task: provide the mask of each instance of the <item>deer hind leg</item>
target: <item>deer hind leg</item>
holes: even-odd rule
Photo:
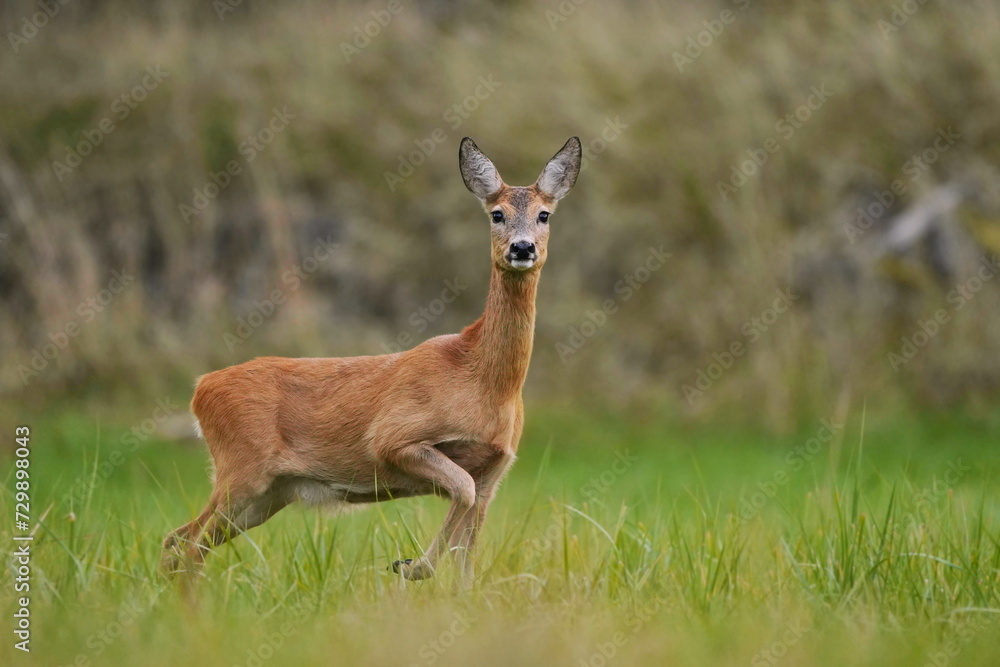
[[[217,483],[207,506],[198,517],[169,534],[162,545],[164,550],[161,562],[161,570],[169,575],[181,572],[194,573],[203,565],[207,551],[266,521],[289,503],[286,495],[271,487],[261,493],[255,493],[247,489],[235,489],[230,485],[222,485]]]

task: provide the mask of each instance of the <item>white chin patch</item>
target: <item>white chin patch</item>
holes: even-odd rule
[[[533,266],[535,260],[529,260],[514,259],[510,260],[510,264],[513,268],[522,269],[527,269]]]

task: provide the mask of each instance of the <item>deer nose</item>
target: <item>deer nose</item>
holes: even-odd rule
[[[526,241],[521,241],[510,244],[510,254],[513,259],[524,260],[533,259],[535,256],[535,246],[533,243]]]

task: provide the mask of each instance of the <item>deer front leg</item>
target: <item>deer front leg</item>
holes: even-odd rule
[[[476,481],[476,500],[472,511],[467,513],[452,535],[450,543],[451,550],[455,555],[462,573],[463,583],[467,586],[471,586],[474,576],[474,563],[473,558],[479,533],[485,521],[488,509],[504,476],[514,461],[514,455],[505,453],[498,455],[489,467],[485,469]]]
[[[441,529],[423,556],[416,560],[396,561],[392,569],[411,580],[425,579],[433,575],[437,563],[442,555],[448,552],[454,534],[473,511],[476,501],[476,486],[472,477],[462,468],[434,447],[426,444],[408,446],[392,452],[387,459],[396,469],[410,477],[429,482],[446,493],[451,500],[451,505]]]

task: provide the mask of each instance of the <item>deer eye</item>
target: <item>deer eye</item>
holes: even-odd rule
[[[502,211],[497,210],[492,212],[492,221],[495,223],[500,223],[504,222],[504,215]]]
[[[547,223],[550,213],[546,211],[543,211],[539,213],[538,218],[539,222],[543,223]]]

